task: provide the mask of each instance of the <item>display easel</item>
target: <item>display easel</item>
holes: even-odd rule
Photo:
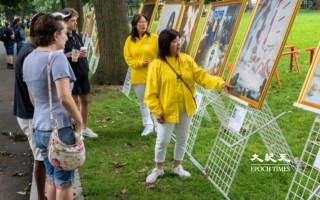
[[[94,11],[92,11],[92,13],[90,15],[90,19],[89,24],[85,23],[84,25],[88,25],[88,27],[85,27],[82,32],[83,32],[82,42],[83,42],[85,47],[87,47],[87,57],[90,71],[94,74],[97,68],[99,61],[100,56],[98,43],[98,39],[97,37],[98,33],[96,28],[95,27],[95,22],[96,24]],[[88,10],[88,5],[86,4],[83,8],[83,10]],[[84,17],[85,16],[88,14],[84,13]]]
[[[121,90],[121,92],[125,94],[127,98],[130,98],[128,99],[132,100],[129,95],[130,94],[131,86],[131,69],[132,68],[128,67],[125,79],[123,86]]]
[[[206,163],[204,167],[194,158],[189,149],[186,154],[189,156],[191,161],[208,179],[221,193],[226,199],[229,199],[228,194],[245,149],[249,140],[252,135],[259,132],[260,136],[268,150],[269,153],[275,155],[275,158],[279,158],[279,154],[286,154],[286,158],[293,161],[294,157],[276,121],[287,112],[284,112],[279,115],[274,117],[267,103],[265,101],[260,111],[249,106],[248,103],[234,97],[230,95],[226,94],[230,99],[228,106],[225,106],[222,101],[218,98],[210,103],[221,123],[218,133],[211,150]],[[239,132],[234,130],[228,126],[229,119],[236,105],[241,107],[247,110],[247,114],[244,120],[242,127]],[[290,167],[295,168],[294,162],[289,162]],[[194,145],[194,140],[192,137],[192,142],[188,142]]]
[[[193,147],[195,143],[201,124],[203,118],[211,122],[211,119],[209,114],[206,109],[209,105],[216,101],[221,101],[220,97],[221,93],[219,95],[218,91],[205,89],[198,85],[196,85],[196,91],[202,94],[203,95],[202,100],[199,107],[196,112],[193,116],[190,127],[189,136],[187,143],[187,146],[186,151],[189,156],[190,157],[192,153]],[[214,91],[216,92],[212,92],[213,91]],[[174,135],[173,138],[174,140]]]
[[[316,199],[320,199],[320,184],[319,180],[320,176],[320,171],[319,164],[318,160],[320,155],[319,150],[320,152],[320,110],[304,105],[298,103],[294,103],[294,106],[298,107],[316,114],[316,116],[312,126],[307,140],[303,151],[301,156],[301,160],[298,163],[297,170],[296,170],[288,192],[286,198],[287,200],[296,199],[309,199],[307,200]]]

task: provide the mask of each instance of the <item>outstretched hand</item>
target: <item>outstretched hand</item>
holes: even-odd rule
[[[233,91],[233,90],[235,87],[231,85],[230,84],[225,82],[225,83],[222,84],[222,87],[223,91],[228,93],[229,92]]]

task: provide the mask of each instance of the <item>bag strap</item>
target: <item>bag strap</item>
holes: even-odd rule
[[[48,56],[47,63],[47,69],[48,85],[48,90],[49,98],[50,114],[50,120],[53,128],[56,128],[57,126],[58,125],[53,122],[55,122],[53,116],[53,111],[52,113],[53,108],[52,103],[52,99],[51,82],[51,69],[50,64],[52,52],[50,52]]]
[[[52,103],[52,99],[51,82],[51,69],[50,64],[52,52],[50,52],[48,56],[47,64],[47,68],[48,86],[49,101],[50,111],[50,119],[53,130],[57,130],[55,132],[57,135],[58,124],[56,120],[54,120],[53,115],[53,111],[52,113],[53,108]],[[73,135],[76,141],[76,143],[83,141],[84,139],[82,135],[82,130],[79,134],[75,134],[75,132],[74,131]]]
[[[190,92],[193,98],[193,101],[194,99],[196,106],[197,104],[193,96],[193,93],[191,89],[190,88],[182,78],[182,75],[177,73],[174,69],[168,62],[166,59],[164,60],[167,64],[177,76],[177,78],[181,80],[183,82]]]
[[[193,94],[191,90],[184,80],[182,79],[182,75],[177,73],[173,68],[167,61],[168,60],[164,60],[167,64],[177,76],[177,78],[179,78],[185,85],[188,89],[192,95],[193,97]]]

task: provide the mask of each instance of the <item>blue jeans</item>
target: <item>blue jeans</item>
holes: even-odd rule
[[[63,186],[70,186],[74,184],[75,174],[75,170],[69,171],[65,171],[54,168],[51,164],[48,159],[47,150],[49,144],[50,136],[52,132],[53,131],[45,131],[35,130],[35,138],[36,147],[38,147],[44,160],[46,171],[47,180],[49,181],[53,181],[56,185]],[[70,127],[66,127],[58,130],[59,137],[61,141],[68,145],[75,144],[75,140],[73,136],[73,129]]]
[[[12,55],[13,57],[14,53],[14,45],[7,45],[5,46],[6,52],[7,55]]]

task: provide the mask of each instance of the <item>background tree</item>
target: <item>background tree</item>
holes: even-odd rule
[[[23,7],[26,5],[30,4],[31,0],[0,0],[0,5],[2,5],[4,9],[5,17],[7,20],[12,21],[14,17],[14,15],[20,16],[22,19],[24,16],[24,11]]]
[[[96,19],[98,27],[98,37],[100,49],[100,57],[98,66],[95,74],[91,77],[90,81],[95,84],[104,85],[102,84],[115,85],[122,85],[125,77],[126,71],[128,67],[124,60],[123,55],[123,49],[124,43],[129,33],[129,28],[128,24],[127,17],[126,5],[124,0],[108,0],[108,4],[103,0],[93,0],[93,3],[95,11]]]
[[[313,4],[311,8],[311,9],[316,10],[320,10],[320,0],[314,0]]]
[[[66,7],[65,0],[60,0],[61,8],[61,10]]]

